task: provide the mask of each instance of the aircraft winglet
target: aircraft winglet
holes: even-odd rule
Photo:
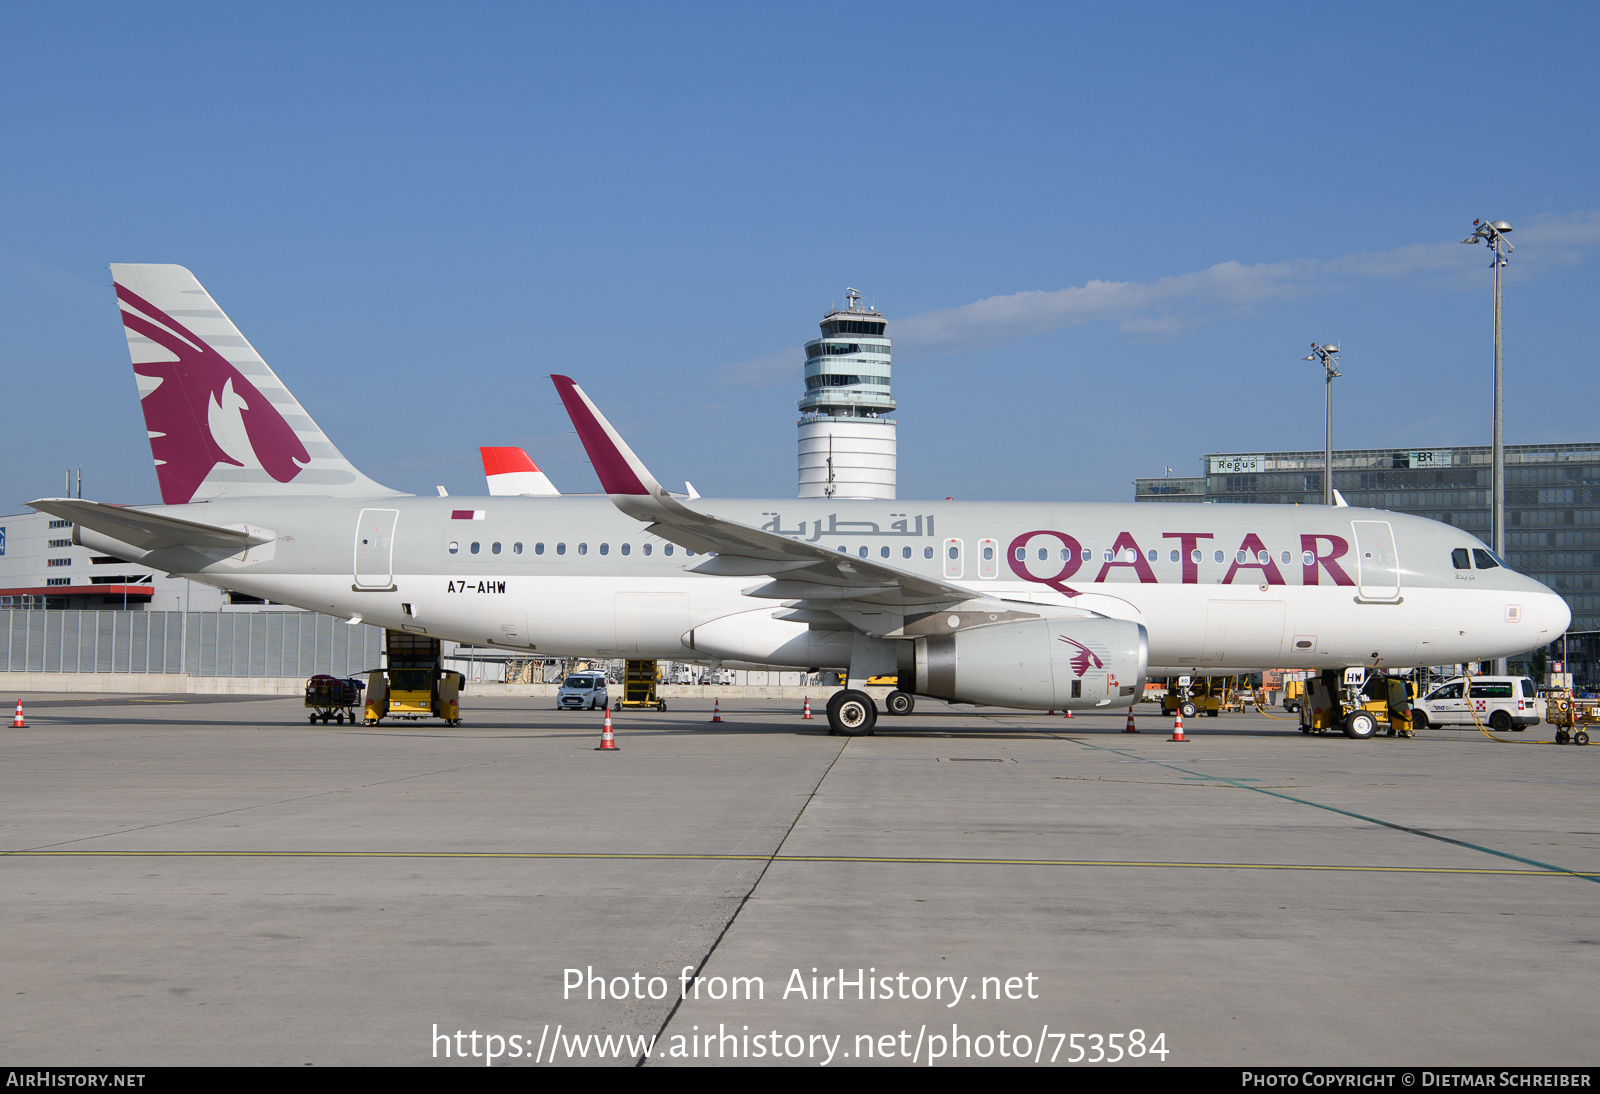
[[[606,493],[616,495],[651,495],[664,499],[666,493],[627,444],[578,385],[570,377],[552,374],[552,379]]]

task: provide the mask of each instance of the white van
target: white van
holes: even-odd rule
[[[1475,726],[1481,724],[1497,731],[1521,731],[1540,722],[1544,716],[1543,700],[1539,698],[1533,681],[1526,677],[1475,676],[1455,678],[1436,688],[1415,703],[1414,716],[1418,730],[1430,725]]]
[[[605,673],[597,671],[584,671],[568,675],[557,692],[557,709],[601,709],[609,706],[608,682]]]

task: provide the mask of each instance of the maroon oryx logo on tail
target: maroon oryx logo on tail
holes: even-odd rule
[[[115,286],[118,298],[141,313],[122,310],[124,326],[170,351],[178,360],[134,364],[135,373],[159,381],[141,400],[164,503],[185,505],[217,464],[247,466],[223,445],[231,441],[234,453],[243,456],[241,440],[245,440],[259,465],[279,483],[287,483],[301,472],[311,457],[295,432],[255,386],[221,354],[180,323],[122,285]],[[245,436],[217,438],[213,424],[228,422],[235,413]]]
[[[1065,636],[1060,636],[1058,640],[1069,644],[1077,648],[1079,652],[1069,660],[1076,676],[1082,677],[1091,665],[1098,669],[1105,668],[1101,658],[1087,646],[1075,640]]]

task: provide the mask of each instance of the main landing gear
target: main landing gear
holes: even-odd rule
[[[848,689],[834,694],[828,702],[826,711],[831,735],[854,736],[865,736],[873,733],[878,714],[876,706],[872,698],[863,691]]]

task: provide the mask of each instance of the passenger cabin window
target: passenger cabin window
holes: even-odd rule
[[[1214,552],[1214,562],[1218,564],[1224,563],[1225,553],[1219,550]]]
[[[541,542],[536,542],[534,549],[534,553],[537,555],[543,555],[545,551],[545,545]]]
[[[1453,568],[1457,570],[1467,570],[1471,568],[1470,556],[1468,548],[1457,548],[1452,551],[1451,556]]]
[[[556,555],[564,555],[566,552],[566,545],[564,542],[556,544]]]
[[[515,542],[512,547],[512,554],[519,555],[523,553],[523,544],[520,542]]]
[[[480,542],[472,542],[470,546],[470,553],[475,555],[480,553]]]
[[[584,542],[580,542],[577,547],[577,553],[581,556],[586,556],[588,549],[588,545]]]
[[[599,548],[599,553],[604,556],[609,554],[609,543],[602,543]]]
[[[653,544],[645,543],[642,548],[643,554],[646,556],[650,556],[653,551]]]
[[[453,555],[459,552],[459,541],[451,541],[448,545],[448,552]]]
[[[623,543],[619,548],[621,555],[628,556],[631,552],[631,544]]]
[[[925,559],[932,559],[934,555],[934,549],[930,546],[926,546],[923,553]]]
[[[502,552],[502,544],[499,542],[494,542],[491,546],[491,553],[497,555]]]
[[[908,546],[902,547],[902,559],[910,559],[912,556],[912,549]]]

